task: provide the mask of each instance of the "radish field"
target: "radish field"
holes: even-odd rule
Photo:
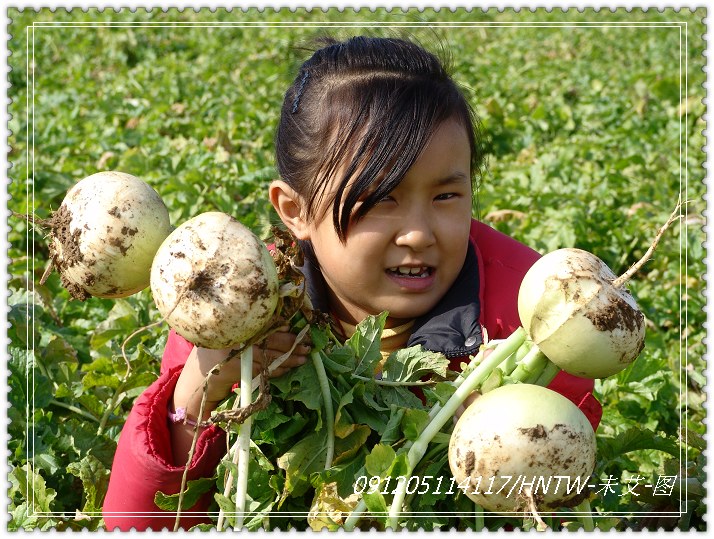
[[[681,196],[683,216],[664,234],[653,257],[628,284],[646,319],[646,346],[635,363],[616,375],[595,382],[596,394],[605,411],[597,434],[597,461],[590,498],[594,526],[602,530],[655,529],[705,530],[705,396],[704,131],[704,10],[466,11],[212,11],[8,10],[10,105],[8,293],[7,420],[9,499],[8,529],[102,529],[101,509],[119,433],[135,398],[157,377],[168,330],[164,323],[141,329],[161,319],[148,289],[124,299],[72,300],[55,273],[40,285],[49,258],[46,230],[28,224],[27,215],[46,220],[75,182],[100,170],[123,171],[147,181],[165,201],[174,227],[205,211],[221,211],[236,217],[266,241],[277,219],[267,198],[267,183],[276,176],[272,142],[284,91],[292,81],[312,39],[326,33],[340,38],[360,34],[410,37],[449,59],[456,79],[464,88],[483,125],[487,164],[475,197],[474,216],[543,253],[572,246],[595,253],[619,276],[643,255]],[[254,481],[256,507],[250,528],[336,528],[334,519],[305,516],[325,475],[300,470],[271,470]],[[448,496],[433,492],[410,500],[415,516],[406,529],[468,529],[536,526],[529,518],[487,515],[482,525],[469,515],[474,503],[459,493]],[[554,516],[563,529],[581,526],[578,515],[569,510]],[[349,504],[348,496],[334,493],[329,506],[335,512]],[[271,386],[277,404],[290,388],[279,381]],[[274,441],[268,428],[260,441],[265,454]],[[280,498],[286,483],[294,485],[293,496]],[[382,530],[385,521],[377,517],[369,525]],[[302,428],[286,416],[284,428]]]

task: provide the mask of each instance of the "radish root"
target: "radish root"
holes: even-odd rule
[[[527,505],[529,516],[533,518],[536,523],[536,527],[538,531],[544,531],[550,527],[547,524],[542,518],[539,513],[538,508],[535,501],[531,487],[526,487],[523,491],[521,495],[525,501]]]
[[[681,209],[683,204],[680,196],[674,209],[667,221],[659,229],[652,243],[644,255],[624,273],[612,282],[615,287],[620,288],[640,270],[645,263],[649,261],[657,247],[662,237],[666,231],[674,222],[682,218]]]

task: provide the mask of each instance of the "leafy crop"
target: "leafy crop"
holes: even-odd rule
[[[282,96],[306,52],[296,47],[318,34],[412,35],[433,49],[448,48],[456,79],[465,86],[483,125],[488,164],[476,196],[474,215],[542,252],[572,246],[592,251],[619,274],[644,253],[659,224],[665,221],[680,194],[688,201],[682,221],[668,232],[656,253],[629,287],[647,318],[647,342],[641,358],[625,371],[595,385],[605,413],[598,434],[598,493],[591,502],[598,528],[704,528],[704,252],[703,245],[704,11],[484,11],[401,12],[211,11],[10,10],[10,210],[46,219],[74,182],[99,170],[120,170],[147,180],[167,203],[174,226],[203,211],[229,212],[266,239],[274,216],[264,191],[268,181],[275,177],[272,142]],[[98,529],[102,524],[100,511],[119,431],[135,397],[157,377],[167,327],[154,326],[129,336],[159,319],[148,290],[123,300],[72,301],[55,276],[39,284],[49,256],[44,233],[17,216],[11,218],[9,254],[8,447],[10,454],[10,529]],[[255,418],[261,438],[255,440],[252,484],[260,485],[253,503],[256,510],[287,514],[310,507],[310,500],[299,498],[321,479],[320,501],[337,507],[351,485],[339,479],[358,475],[348,459],[334,470],[337,494],[305,455],[304,446],[322,443],[315,377],[308,365],[273,383],[274,403]],[[368,436],[397,436],[391,404],[378,398],[409,398],[406,393],[387,393],[359,382],[334,405],[342,413],[336,424],[356,450],[370,455],[368,467],[380,471],[391,455],[388,443],[366,446]],[[464,496],[450,497],[433,489],[411,500],[413,511],[472,510]],[[434,515],[413,521],[413,527],[471,527],[471,519]],[[383,415],[363,417],[355,403],[369,397],[386,409]],[[270,469],[272,453],[293,446],[292,458],[282,457],[283,471]],[[400,422],[404,437],[421,420],[418,411]],[[436,478],[447,468],[437,459],[422,471]],[[670,488],[653,488],[658,479],[675,476]],[[336,381],[345,366],[337,362],[327,369]],[[491,518],[488,528],[502,527],[503,519]],[[461,23],[450,28],[420,23]],[[357,22],[355,29],[329,23]]]

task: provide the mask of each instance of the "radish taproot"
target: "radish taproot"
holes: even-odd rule
[[[509,384],[493,390],[479,397],[466,409],[457,422],[450,439],[448,457],[454,480],[473,501],[488,510],[495,512],[512,512],[532,508],[534,502],[536,509],[552,509],[577,503],[587,491],[587,482],[596,465],[596,444],[594,431],[585,415],[567,398],[547,388],[530,384]]]
[[[75,299],[85,300],[92,296],[104,298],[117,298],[129,296],[149,286],[151,265],[156,251],[171,231],[168,210],[155,190],[139,178],[122,172],[104,171],[89,176],[81,180],[69,190],[60,206],[46,223],[51,228],[49,248],[51,263],[41,282],[45,281],[52,267],[59,272],[62,284]]]
[[[546,254],[531,267],[523,279],[518,296],[518,308],[521,322],[530,338],[551,361],[570,374],[588,378],[603,378],[618,373],[636,359],[644,347],[645,331],[645,319],[629,291],[615,283],[617,277],[599,258],[589,252],[573,248],[564,248]]]
[[[278,280],[275,265],[265,245],[246,227],[229,215],[219,212],[206,212],[186,221],[170,234],[157,251],[151,270],[151,288],[157,308],[170,327],[193,344],[209,349],[223,349],[242,343],[257,334],[273,316],[279,300]]]

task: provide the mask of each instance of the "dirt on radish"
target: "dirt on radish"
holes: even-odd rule
[[[645,336],[645,319],[629,291],[621,285],[617,286],[615,274],[595,255],[576,248],[563,248],[544,255],[527,272],[519,289],[518,310],[524,327],[533,341],[551,361],[567,372],[578,376],[590,378],[603,378],[619,372],[638,357],[644,346]]]
[[[45,281],[52,269],[59,271],[61,283],[74,299],[85,300],[93,296],[108,298],[126,297],[147,287],[152,258],[161,243],[171,230],[167,209],[158,194],[148,184],[129,174],[113,171],[103,171],[82,179],[69,190],[60,206],[49,219],[39,224],[50,228],[50,264],[41,281]]]
[[[595,468],[596,450],[594,431],[584,415],[571,401],[553,391],[539,386],[518,383],[499,387],[481,396],[472,403],[458,420],[451,437],[449,448],[449,462],[454,478],[467,496],[489,511],[503,513],[523,511],[533,505],[537,510],[550,509],[579,503],[586,488],[587,479]]]
[[[164,318],[175,331],[194,344],[207,348],[218,349],[233,346],[251,338],[270,321],[278,304],[278,278],[275,265],[265,245],[248,229],[229,215],[219,212],[208,212],[188,220],[171,233],[158,250],[151,269],[151,287],[155,303]]]

